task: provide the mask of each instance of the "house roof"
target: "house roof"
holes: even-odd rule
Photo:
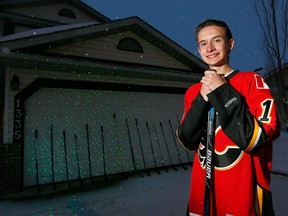
[[[102,24],[92,23],[87,23],[63,25],[32,30],[11,35],[0,38],[0,48],[5,52],[10,51],[8,52],[27,53],[38,53],[42,50],[59,46],[67,45],[74,42],[76,40],[87,40],[95,38],[102,37],[126,31],[130,31],[136,34],[155,46],[162,51],[166,53],[188,67],[195,72],[202,73],[206,67],[205,63],[185,49],[157,30],[138,17],[128,17],[130,18],[121,19]]]
[[[22,40],[26,38],[31,38],[35,36],[45,35],[57,32],[68,30],[70,30],[83,27],[97,24],[97,22],[89,22],[87,23],[81,23],[69,24],[57,26],[43,28],[33,29],[30,30],[17,33],[1,37],[0,38],[0,44],[1,42],[5,42],[9,43],[13,41],[20,40]]]
[[[88,15],[94,18],[96,20],[94,21],[103,22],[110,22],[111,20],[107,17],[102,14],[79,0],[1,0],[0,3],[0,12],[11,9],[23,8],[24,7],[39,6],[51,4],[62,3],[68,3],[76,7],[80,10],[81,10]]]

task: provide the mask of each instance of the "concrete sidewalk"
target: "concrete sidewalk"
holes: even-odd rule
[[[167,172],[162,169],[159,175],[156,171],[142,177],[137,175],[131,176],[127,179],[120,177],[108,178],[108,181],[104,181],[94,182],[94,184],[86,185],[80,189],[75,188],[68,191],[44,196],[3,200],[0,203],[0,214],[4,216],[37,215],[46,216],[58,215],[105,216],[109,215],[126,216],[178,216],[185,215],[188,197],[191,171],[191,167],[189,165],[187,171],[181,167],[177,167],[177,171],[171,168]],[[288,199],[288,177],[273,174],[271,185],[273,193],[275,212],[277,216],[287,215],[288,209],[287,201]]]

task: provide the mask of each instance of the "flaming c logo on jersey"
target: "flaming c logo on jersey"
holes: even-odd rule
[[[244,152],[236,146],[227,146],[225,150],[221,152],[214,151],[214,168],[217,170],[226,170],[230,169],[238,163],[242,157]],[[206,164],[206,148],[201,142],[198,151],[198,158],[202,168],[204,169]]]

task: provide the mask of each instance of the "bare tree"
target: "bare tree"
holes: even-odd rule
[[[287,98],[285,90],[284,75],[284,71],[282,67],[286,62],[287,55],[286,51],[288,46],[288,0],[253,0],[253,6],[259,21],[262,32],[262,40],[261,47],[266,58],[265,65],[267,71],[275,71],[275,75],[276,76],[272,75],[275,87],[278,85],[277,92],[273,92],[276,99],[277,106],[280,116],[279,115],[282,126],[282,130],[283,129],[287,130],[285,125],[287,121],[287,106],[286,104]]]

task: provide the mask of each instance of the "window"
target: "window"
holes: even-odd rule
[[[59,17],[60,16],[71,18],[76,19],[76,16],[74,12],[69,9],[63,8],[65,9],[61,9],[58,13]]]
[[[140,43],[136,40],[132,38],[129,37],[121,39],[118,43],[117,48],[117,49],[122,50],[134,52],[141,53],[143,53],[143,49]]]

